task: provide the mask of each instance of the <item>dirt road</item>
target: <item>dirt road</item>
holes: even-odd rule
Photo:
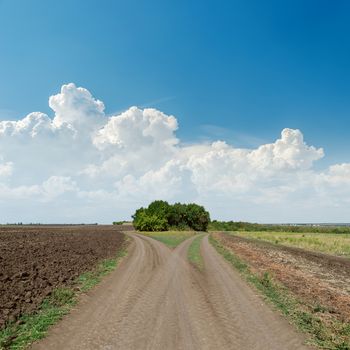
[[[264,304],[262,300],[216,252],[205,236],[201,248],[205,266],[204,273],[198,271],[187,262],[187,251],[192,239],[187,240],[172,251],[163,244],[150,238],[134,234],[134,242],[127,259],[80,303],[78,307],[52,330],[47,338],[31,347],[32,349],[51,350],[73,350],[152,349],[166,350],[179,349],[216,349],[238,349],[295,350],[308,349],[303,344],[304,338],[294,330],[286,321]]]

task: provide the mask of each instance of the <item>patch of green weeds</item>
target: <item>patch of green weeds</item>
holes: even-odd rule
[[[200,251],[201,242],[205,234],[204,233],[197,236],[191,243],[188,250],[188,258],[191,263],[199,269],[202,270],[204,266],[202,257]]]

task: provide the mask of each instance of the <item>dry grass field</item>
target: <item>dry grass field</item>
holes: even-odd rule
[[[305,233],[283,232],[249,232],[242,231],[233,233],[238,236],[257,239],[279,244],[311,250],[341,256],[350,257],[350,234],[319,233]]]

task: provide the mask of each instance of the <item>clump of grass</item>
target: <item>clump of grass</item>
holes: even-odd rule
[[[163,231],[161,232],[140,232],[140,234],[153,238],[167,245],[168,247],[173,248],[177,247],[177,246],[185,240],[197,234],[197,232],[195,231]]]
[[[205,234],[199,234],[191,243],[188,250],[188,258],[190,262],[200,270],[202,270],[204,266],[203,259],[200,253],[200,249],[202,238],[203,238]]]
[[[211,235],[208,240],[222,256],[237,269],[244,278],[258,289],[266,299],[274,305],[285,316],[302,331],[306,333],[310,336],[310,342],[322,349],[335,350],[350,350],[350,325],[334,319],[330,325],[323,322],[318,314],[327,311],[321,305],[316,308],[309,308],[301,301],[291,294],[289,290],[274,280],[267,271],[262,276],[252,272],[247,264],[231,251],[226,248]]]
[[[115,269],[120,258],[126,255],[126,250],[120,250],[116,258],[103,260],[93,271],[89,271],[80,275],[77,279],[77,283],[81,292],[85,292],[89,290],[100,282],[102,277],[103,277]]]
[[[73,290],[66,288],[59,288],[54,290],[50,296],[44,300],[38,312],[31,315],[23,315],[20,319],[18,323],[12,323],[0,333],[0,349],[23,349],[30,343],[36,340],[38,340],[44,337],[49,327],[54,324],[64,316],[76,302],[76,296]]]
[[[84,273],[77,278],[75,285],[76,288],[58,288],[53,291],[50,296],[43,301],[39,309],[35,313],[22,315],[16,323],[10,323],[4,329],[0,331],[0,349],[20,350],[25,348],[35,341],[42,339],[46,335],[49,328],[60,320],[65,315],[70,311],[73,306],[77,303],[78,291],[85,292],[89,290],[100,282],[101,278],[109,273],[115,268],[122,257],[127,253],[126,249],[121,249],[114,259],[108,259],[103,261],[92,271]]]

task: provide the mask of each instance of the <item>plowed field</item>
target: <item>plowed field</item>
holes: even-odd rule
[[[120,227],[114,226],[58,226],[54,227],[44,226],[29,226],[25,227],[11,226],[0,227],[0,329],[4,326],[7,321],[15,321],[21,314],[33,311],[40,305],[44,298],[50,294],[54,288],[70,285],[82,273],[94,267],[101,260],[114,257],[123,244],[125,239]]]

